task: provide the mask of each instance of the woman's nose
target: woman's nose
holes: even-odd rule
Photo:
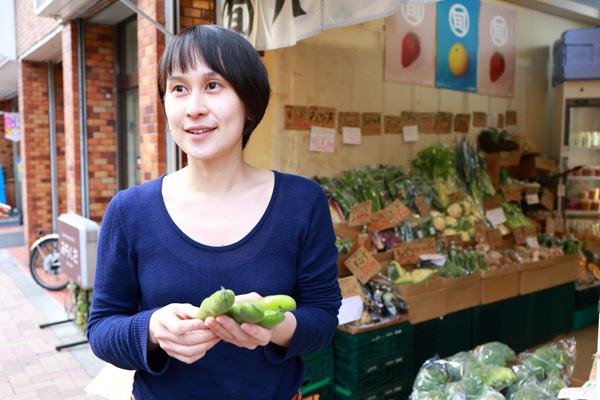
[[[188,103],[186,107],[186,115],[190,117],[196,117],[207,113],[206,99],[203,93],[193,92],[189,99]]]

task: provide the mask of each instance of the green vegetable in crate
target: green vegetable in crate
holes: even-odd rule
[[[447,370],[450,381],[460,381],[463,377],[464,369],[466,364],[471,362],[475,362],[476,360],[474,356],[471,353],[462,351],[464,352],[459,352],[447,358]]]
[[[465,391],[464,386],[461,382],[449,382],[444,385],[443,388],[444,400],[466,400],[467,398]]]
[[[197,313],[197,318],[203,320],[211,316],[216,316],[224,314],[233,304],[235,300],[235,296],[234,291],[220,287],[222,288],[203,300]]]
[[[447,374],[442,365],[434,362],[430,362],[421,367],[418,373],[413,384],[413,389],[417,391],[427,391],[436,390],[447,381]]]
[[[413,270],[410,275],[414,283],[421,283],[429,280],[433,278],[435,271],[431,269],[425,268],[418,268],[414,270]]]
[[[569,237],[563,240],[562,245],[563,251],[565,255],[572,254],[574,254],[580,251],[582,246],[582,242],[578,239],[576,238],[572,235],[569,236]]]
[[[565,382],[561,379],[560,375],[557,371],[553,371],[541,384],[542,388],[552,395],[556,396],[562,388],[565,388],[566,386]]]
[[[435,389],[437,390],[425,391],[415,391],[411,396],[411,400],[445,400],[445,398],[443,394],[440,389]]]
[[[543,379],[545,378],[554,372],[560,372],[569,365],[571,360],[567,352],[557,347],[554,343],[535,350],[533,354],[523,358],[523,362],[533,374],[539,379]]]
[[[509,386],[515,382],[516,377],[514,373],[511,369],[505,367],[493,366],[486,366],[489,370],[488,374],[484,382],[493,389],[500,391]]]
[[[481,345],[476,348],[475,351],[477,361],[484,364],[505,367],[508,363],[513,362],[516,358],[515,352],[510,347],[503,343],[497,342],[490,342]]]
[[[540,386],[536,384],[531,383],[526,385],[516,392],[512,398],[512,400],[553,400],[554,396],[549,393]]]

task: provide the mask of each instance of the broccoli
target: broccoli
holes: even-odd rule
[[[413,389],[417,391],[429,391],[437,389],[441,385],[442,385],[447,381],[447,377],[446,372],[441,364],[435,363],[429,363],[421,368],[418,373],[416,377],[413,385]]]
[[[467,398],[463,384],[460,382],[451,382],[444,385],[443,392],[445,400],[467,400]]]
[[[558,372],[554,371],[541,383],[542,388],[552,395],[557,396],[560,390],[566,386],[565,382],[561,378]]]
[[[511,400],[553,400],[553,396],[551,395],[541,387],[536,384],[527,384],[516,392]]]
[[[499,342],[490,342],[479,346],[476,352],[477,356],[476,357],[480,363],[502,367],[506,367],[507,363],[514,361],[516,357],[515,352],[508,346]]]
[[[492,366],[486,366],[489,372],[485,379],[485,383],[491,387],[491,388],[499,391],[502,390],[515,382],[516,377],[512,370],[508,368],[504,367]]]
[[[470,362],[474,362],[476,361],[473,355],[467,352],[459,352],[447,358],[447,370],[450,381],[460,381],[463,376],[465,364]]]
[[[535,350],[533,354],[523,359],[523,362],[540,381],[544,379],[554,372],[561,372],[563,368],[567,367],[570,363],[570,357],[565,351],[560,349],[554,343]]]

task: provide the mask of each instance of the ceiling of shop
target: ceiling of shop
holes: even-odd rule
[[[600,9],[600,0],[572,0],[578,3],[586,5]]]

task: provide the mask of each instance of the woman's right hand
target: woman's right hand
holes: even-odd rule
[[[185,363],[190,364],[201,358],[217,343],[221,340],[218,336],[207,327],[203,321],[196,318],[198,308],[190,304],[170,304],[154,312],[150,318],[148,338],[148,351],[161,347],[168,355]]]

